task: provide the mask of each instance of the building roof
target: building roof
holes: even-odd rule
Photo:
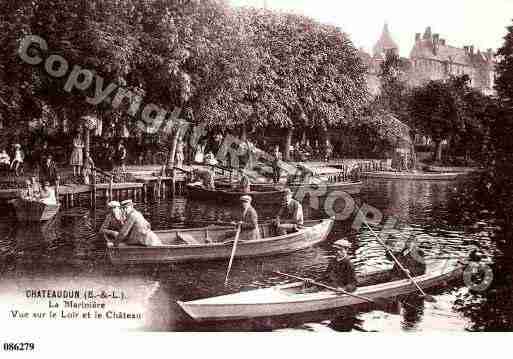
[[[399,53],[399,47],[396,42],[392,38],[387,23],[385,23],[383,29],[380,39],[376,43],[373,48],[373,56],[380,56],[388,51],[393,50]]]

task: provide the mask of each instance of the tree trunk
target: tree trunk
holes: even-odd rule
[[[435,147],[435,162],[441,162],[442,160],[442,140],[440,140],[435,142],[436,146]]]
[[[168,155],[168,159],[164,165],[163,167],[164,169],[164,175],[167,170],[170,163],[173,168],[174,166],[175,158],[178,141],[180,137],[180,132],[181,132],[180,128],[179,128],[174,131],[173,132],[171,142],[171,147]]]
[[[290,149],[292,142],[293,129],[287,129],[287,132],[284,145],[283,159],[286,161],[290,161]]]

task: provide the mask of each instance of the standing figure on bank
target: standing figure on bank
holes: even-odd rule
[[[15,176],[20,176],[23,165],[25,156],[20,144],[15,144],[14,146],[15,148],[14,155],[10,168],[15,171]]]
[[[184,156],[184,145],[183,141],[179,140],[176,147],[175,162],[174,166],[178,168],[183,168]]]
[[[57,171],[52,155],[47,155],[44,161],[41,165],[39,173],[39,179],[41,183],[48,181],[51,183],[49,184],[55,185],[57,180],[58,175]]]
[[[109,211],[106,216],[104,221],[99,229],[99,233],[102,233],[108,239],[116,240],[119,232],[125,223],[125,219],[122,212],[120,203],[117,201],[112,201],[107,204]]]
[[[333,243],[333,247],[337,250],[335,257],[330,262],[326,271],[324,280],[328,282],[332,286],[348,292],[354,292],[357,287],[356,273],[347,253],[347,249],[351,247],[351,243],[346,240],[342,239]]]
[[[70,160],[70,164],[73,168],[73,176],[80,176],[81,172],[81,169],[83,165],[83,153],[84,143],[81,135],[78,131],[73,140],[73,150],[71,154]]]
[[[91,157],[88,153],[86,153],[84,162],[83,171],[83,176],[84,184],[89,185],[91,182],[91,178],[94,174],[94,168],[95,166],[94,162]]]
[[[125,146],[124,145],[122,140],[120,140],[118,144],[118,146],[116,150],[116,160],[117,164],[121,169],[122,172],[125,172],[126,168],[125,169],[127,155],[127,151]]]
[[[247,174],[243,172],[242,173],[240,181],[240,191],[243,193],[250,193],[251,191],[251,183],[249,178]]]
[[[157,236],[151,229],[150,223],[146,220],[142,214],[134,208],[132,200],[124,200],[121,204],[124,215],[126,220],[119,232],[117,239],[117,243],[125,241],[127,244],[134,245],[157,246],[162,244]]]
[[[280,182],[281,174],[281,167],[280,167],[282,159],[282,155],[280,151],[279,150],[279,146],[276,146],[274,150],[273,157],[272,165],[273,173],[273,181],[276,185]]]
[[[234,225],[238,223],[241,227],[240,240],[256,240],[261,238],[258,222],[258,216],[256,210],[251,206],[252,199],[250,195],[245,195],[240,198],[242,207],[241,220],[237,223],[233,223]]]
[[[285,206],[281,208],[275,220],[275,223],[277,235],[282,235],[294,232],[301,228],[304,223],[302,204],[293,198],[293,193],[288,187],[286,190],[286,202]]]

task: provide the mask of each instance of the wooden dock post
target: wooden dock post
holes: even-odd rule
[[[94,210],[96,207],[96,195],[97,197],[96,188],[96,170],[93,166],[92,177],[93,175],[92,182],[92,204]]]

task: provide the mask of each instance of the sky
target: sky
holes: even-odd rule
[[[399,44],[401,56],[408,57],[414,42],[415,33],[424,33],[427,26],[431,26],[433,33],[439,33],[441,38],[446,39],[446,43],[453,46],[462,47],[466,45],[474,45],[476,49],[480,49],[484,51],[489,48],[495,50],[503,45],[503,38],[506,33],[506,26],[513,25],[513,0],[427,0],[423,1],[413,0],[228,0],[233,6],[246,6],[263,7],[266,2],[269,9],[283,10],[307,15],[321,22],[338,26],[347,33],[357,48],[363,47],[369,54],[381,33],[385,22],[389,23],[389,28],[393,38]]]

